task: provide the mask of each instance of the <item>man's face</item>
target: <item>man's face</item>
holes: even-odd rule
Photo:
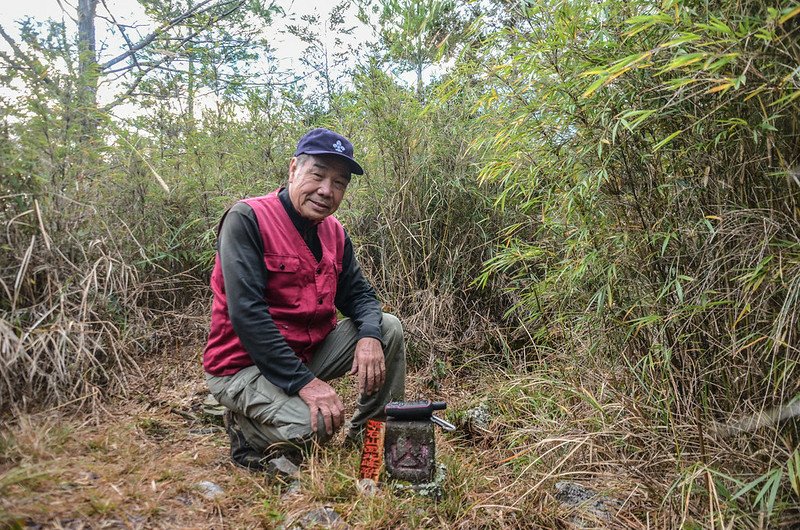
[[[291,160],[289,168],[288,190],[289,196],[294,207],[301,216],[311,221],[318,222],[335,212],[341,202],[350,179],[350,171],[346,163],[334,155],[306,155],[301,163],[296,157]]]

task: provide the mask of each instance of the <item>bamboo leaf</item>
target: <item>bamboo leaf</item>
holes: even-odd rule
[[[653,148],[654,152],[658,150],[662,147],[666,145],[676,137],[681,134],[684,130],[679,130],[674,132],[656,144]]]
[[[620,119],[628,130],[632,132],[642,123],[657,111],[653,109],[648,110],[633,110],[623,113],[620,117]],[[632,119],[632,121],[627,121]]]
[[[792,488],[799,497],[800,495],[800,447],[797,447],[787,462],[787,470]]]
[[[734,84],[730,82],[724,82],[713,87],[705,92],[707,94],[711,94],[723,91],[727,91],[730,88],[734,86]]]
[[[599,77],[595,81],[591,83],[584,93],[582,94],[581,98],[587,98],[590,96],[605,83],[606,77]]]
[[[797,7],[796,7],[791,11],[783,16],[778,20],[778,24],[781,25],[783,24],[792,18],[800,14],[800,6],[799,6]]]
[[[701,38],[701,36],[697,34],[693,33],[684,33],[680,35],[680,36],[665,42],[658,46],[661,48],[666,48],[688,43],[693,42]]]
[[[707,54],[700,52],[691,53],[680,55],[676,57],[662,69],[658,71],[658,75],[699,62],[705,58]]]
[[[752,481],[748,483],[739,489],[731,498],[731,500],[735,500],[741,497],[769,478],[769,475],[762,475],[757,477]]]

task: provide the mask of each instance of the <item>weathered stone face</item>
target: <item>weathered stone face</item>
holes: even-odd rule
[[[433,479],[435,466],[435,444],[433,423],[429,420],[409,421],[400,421],[389,418],[386,423],[385,442],[385,464],[387,472],[392,479],[407,481],[414,484],[420,484],[429,482]]]

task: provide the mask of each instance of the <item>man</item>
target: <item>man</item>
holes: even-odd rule
[[[382,313],[374,291],[363,276],[349,237],[333,215],[342,200],[352,174],[363,175],[363,170],[353,157],[353,146],[345,137],[326,129],[314,129],[301,138],[290,164],[287,185],[268,195],[240,201],[227,212],[220,223],[216,260],[210,283],[214,294],[210,333],[203,360],[209,388],[218,401],[227,408],[226,423],[231,441],[231,458],[237,465],[254,470],[273,469],[281,456],[298,456],[297,450],[315,441],[325,442],[344,424],[344,405],[328,381],[349,373],[355,375],[360,396],[347,436],[357,441],[367,419],[381,415],[386,402],[404,399],[405,357],[402,327],[394,316]],[[336,309],[347,318],[337,323]]]

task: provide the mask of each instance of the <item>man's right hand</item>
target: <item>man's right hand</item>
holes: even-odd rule
[[[308,406],[310,410],[311,427],[313,432],[317,432],[318,413],[321,413],[324,420],[326,433],[330,436],[344,423],[344,407],[339,397],[333,388],[327,383],[317,378],[315,378],[301,389],[298,394]]]

